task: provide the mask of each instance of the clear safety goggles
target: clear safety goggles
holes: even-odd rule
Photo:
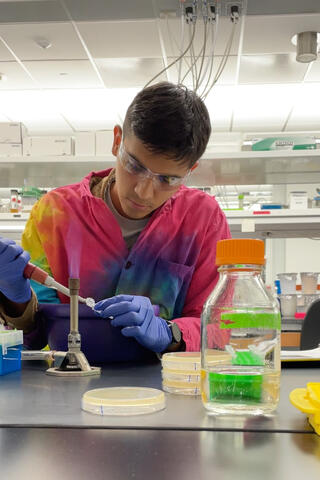
[[[140,178],[144,179],[148,178],[152,179],[155,187],[160,190],[172,190],[179,186],[183,184],[186,179],[189,175],[191,171],[189,170],[185,176],[181,177],[160,174],[154,173],[131,156],[125,149],[122,142],[119,151],[119,159],[121,164],[127,172]]]

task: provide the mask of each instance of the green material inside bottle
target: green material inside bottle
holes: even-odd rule
[[[238,374],[222,374],[214,372],[209,372],[210,399],[211,401],[239,402],[247,401],[256,402],[260,401],[262,393],[263,374],[254,375]]]

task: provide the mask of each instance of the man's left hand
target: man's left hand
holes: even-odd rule
[[[142,296],[119,295],[103,300],[97,303],[94,308],[102,318],[113,317],[111,321],[111,325],[117,327],[123,327],[121,333],[127,337],[133,337],[143,346],[157,353],[164,351],[172,341],[172,334],[165,320],[155,315],[154,310],[149,298]]]

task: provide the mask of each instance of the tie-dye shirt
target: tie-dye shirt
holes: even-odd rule
[[[229,229],[224,215],[215,199],[198,190],[181,186],[176,193],[152,214],[148,223],[129,252],[127,248],[118,223],[103,199],[94,196],[89,188],[92,175],[106,177],[110,170],[90,174],[79,183],[55,189],[43,196],[33,208],[22,237],[22,247],[30,253],[32,262],[45,270],[63,285],[68,285],[68,278],[72,276],[81,278],[80,296],[93,297],[96,301],[119,294],[143,295],[149,297],[152,303],[160,306],[160,317],[176,321],[181,330],[188,351],[200,350],[200,316],[203,304],[219,278],[215,262],[216,244],[218,240],[230,237]],[[55,291],[31,282],[40,302],[58,302],[67,303],[70,299],[60,294],[58,298]]]

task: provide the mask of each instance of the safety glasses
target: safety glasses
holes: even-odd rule
[[[130,155],[125,149],[122,142],[119,151],[119,159],[121,164],[125,170],[129,173],[138,177],[142,179],[150,178],[153,182],[155,187],[160,190],[173,190],[184,183],[184,182],[190,173],[190,169],[184,177],[180,177],[167,175],[163,175],[154,173]]]

